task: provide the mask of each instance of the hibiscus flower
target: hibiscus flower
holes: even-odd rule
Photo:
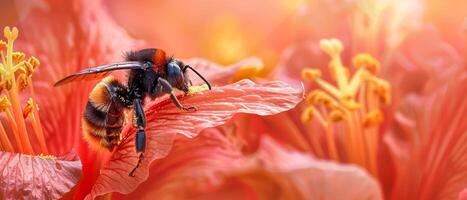
[[[211,91],[200,92],[187,96],[181,96],[179,98],[184,105],[197,106],[198,111],[192,113],[181,111],[168,99],[149,103],[145,112],[148,123],[147,127],[148,137],[147,149],[145,154],[145,158],[142,162],[135,177],[126,176],[133,168],[139,157],[134,150],[134,144],[133,139],[135,131],[130,123],[122,133],[126,139],[120,144],[113,153],[108,163],[104,166],[91,194],[91,197],[111,192],[117,191],[121,193],[128,193],[134,190],[139,184],[147,179],[148,175],[148,167],[154,159],[165,157],[171,148],[173,139],[177,133],[190,137],[195,137],[202,129],[223,124],[228,120],[236,113],[248,113],[260,115],[271,115],[291,109],[302,100],[302,91],[299,89],[295,89],[281,82],[271,82],[256,84],[248,80],[243,80],[236,83],[219,87],[214,87]]]
[[[49,87],[59,78],[77,71],[82,68],[108,62],[115,61],[121,54],[122,50],[131,49],[141,44],[132,39],[110,19],[106,13],[101,11],[99,3],[68,2],[64,3],[54,2],[47,2],[43,5],[31,9],[29,14],[25,15],[22,25],[25,30],[37,30],[33,33],[26,35],[23,41],[24,48],[33,53],[39,55],[46,67],[39,71],[40,75],[35,85],[38,101],[42,103],[43,116],[49,120],[43,124],[45,131],[45,138],[49,143],[62,144],[57,146],[49,145],[52,152],[60,152],[70,148],[76,148],[82,160],[84,177],[72,194],[76,198],[82,198],[92,190],[92,195],[96,195],[115,191],[127,193],[135,189],[148,175],[147,167],[152,160],[165,156],[170,149],[175,133],[182,133],[192,137],[202,129],[208,127],[215,126],[225,122],[236,112],[242,112],[266,115],[277,113],[291,108],[302,99],[302,92],[280,82],[266,83],[257,85],[249,81],[241,81],[236,84],[223,87],[216,87],[211,91],[203,92],[180,98],[183,104],[192,104],[197,106],[199,110],[194,113],[181,113],[165,100],[154,102],[148,102],[146,111],[148,122],[148,152],[135,178],[129,177],[126,171],[115,171],[114,166],[120,162],[134,166],[133,130],[129,124],[124,132],[125,139],[112,154],[92,151],[82,139],[80,120],[82,110],[87,99],[88,94],[94,83],[82,83],[78,91],[73,85],[53,89]],[[221,68],[198,59],[191,62],[195,68],[207,66],[206,76],[214,85],[223,84],[227,80],[238,80],[242,75],[241,71],[255,70],[262,65],[257,59],[249,59],[226,68]],[[120,183],[108,181],[124,174],[127,185],[122,188]],[[64,130],[65,134],[57,135],[53,134],[53,130]],[[170,120],[163,121],[165,114]],[[185,126],[192,129],[179,130]],[[161,117],[159,122],[159,113],[165,113]],[[157,125],[164,122],[164,126]],[[114,38],[120,38],[117,42]]]
[[[418,137],[430,133],[404,129],[408,134],[402,134],[400,128],[403,125],[411,127],[419,119],[400,113],[406,109],[411,110],[416,106],[405,107],[406,98],[410,97],[426,111],[428,105],[421,100],[439,89],[441,85],[458,76],[465,70],[465,60],[461,56],[464,52],[456,50],[455,46],[459,46],[462,41],[450,45],[437,34],[436,27],[420,25],[421,21],[414,20],[412,24],[400,20],[399,28],[393,30],[400,37],[389,43],[393,39],[383,40],[379,39],[387,30],[384,23],[375,23],[378,28],[368,30],[366,22],[361,24],[351,20],[353,31],[361,29],[356,24],[364,25],[362,31],[354,32],[345,30],[350,24],[332,24],[330,28],[323,26],[322,32],[330,31],[329,35],[341,39],[322,40],[316,44],[314,35],[310,35],[310,40],[298,42],[285,51],[278,69],[277,77],[292,84],[300,82],[300,75],[307,81],[305,88],[310,91],[306,102],[289,112],[259,120],[255,118],[255,123],[280,124],[270,128],[263,126],[257,130],[271,135],[278,140],[283,141],[299,150],[312,153],[320,158],[330,159],[345,163],[350,162],[362,166],[378,179],[387,198],[401,199],[428,198],[431,194],[450,198],[458,195],[465,183],[462,172],[454,169],[452,174],[444,174],[438,171],[429,178],[421,179],[422,183],[408,183],[404,173],[411,173],[420,168],[430,168],[426,162],[417,162],[418,167],[406,164],[407,160],[420,158],[404,149],[412,146],[411,142],[419,142]],[[399,5],[395,5],[381,9],[388,5],[377,1],[354,1],[360,6],[355,14],[370,17],[381,17],[378,22],[394,20],[382,11],[389,8],[420,17],[420,13],[416,12],[410,13],[413,9]],[[455,176],[458,184],[443,187],[443,193],[439,195],[436,182],[444,178],[453,182]],[[434,154],[444,153],[435,143],[427,143],[424,149]],[[420,184],[425,187],[423,192],[415,194],[402,188],[413,187],[418,188]],[[463,125],[442,121],[453,130],[463,130]],[[440,143],[453,143],[450,138],[436,137]],[[466,163],[462,157],[454,157],[451,162]],[[462,108],[463,103],[459,101],[452,101],[453,107]],[[414,93],[423,97],[413,98]],[[447,162],[439,157],[438,162]],[[343,31],[332,31],[340,27]],[[368,13],[357,13],[363,10]],[[405,166],[403,172],[400,165]],[[281,134],[287,131],[291,134]]]

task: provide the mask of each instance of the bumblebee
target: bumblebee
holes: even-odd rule
[[[174,93],[174,88],[187,93],[189,88],[192,84],[189,78],[187,71],[189,69],[199,76],[208,86],[211,90],[211,86],[207,80],[193,68],[179,60],[167,56],[163,50],[154,48],[150,48],[137,51],[133,51],[126,54],[125,59],[126,61],[99,66],[83,70],[68,76],[56,82],[54,86],[59,86],[76,81],[91,80],[103,78],[93,89],[91,92],[82,117],[82,126],[85,138],[93,145],[104,147],[111,152],[119,142],[122,128],[124,124],[124,110],[134,109],[134,116],[133,125],[137,130],[135,138],[135,145],[136,151],[139,155],[138,162],[129,175],[133,177],[142,160],[146,144],[146,137],[145,133],[146,121],[143,106],[144,99],[147,97],[154,99],[168,93],[171,100],[179,109],[187,111],[195,111],[198,109],[194,106],[186,107],[181,104]],[[128,79],[126,84],[119,82],[116,78],[107,75],[116,70],[129,70]]]

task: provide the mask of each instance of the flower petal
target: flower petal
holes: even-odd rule
[[[56,158],[47,158],[36,156],[32,156],[14,153],[4,152],[0,152],[0,199],[56,199],[61,198],[64,194],[68,192],[77,184],[80,179],[82,174],[81,170],[82,166],[81,162],[75,152],[73,151],[62,157]]]
[[[465,188],[459,193],[458,200],[463,200],[467,199],[467,188]]]
[[[244,113],[255,114],[263,116],[276,114],[290,109],[303,99],[303,93],[301,89],[296,89],[282,82],[270,82],[258,84],[248,80],[244,80],[227,86],[214,88],[212,91],[208,91],[190,96],[182,97],[184,106],[196,106],[199,110],[195,112],[185,112],[180,110],[168,100],[149,107],[147,117],[149,121],[159,124],[164,132],[174,130],[178,133],[190,137],[196,136],[198,132],[207,127],[213,127],[224,123],[228,120],[236,113]]]
[[[147,179],[148,175],[148,166],[154,160],[165,156],[169,150],[175,134],[182,134],[188,137],[194,137],[203,129],[220,125],[226,122],[236,113],[246,113],[262,115],[270,115],[285,111],[294,107],[297,103],[303,99],[303,91],[300,89],[296,89],[282,82],[271,82],[255,84],[254,82],[248,80],[244,80],[233,84],[221,87],[216,87],[212,90],[195,94],[191,96],[184,96],[179,98],[184,106],[197,106],[198,110],[195,112],[187,112],[179,110],[174,104],[167,100],[151,103],[146,110],[147,128],[148,141],[146,149],[145,157],[138,170],[135,177],[128,177],[129,173],[137,162],[137,155],[134,149],[133,135],[134,131],[129,123],[122,134],[130,136],[124,142],[120,144],[110,160],[104,167],[91,193],[88,198],[115,191],[126,194],[134,190],[139,184]]]
[[[242,153],[242,149],[235,140],[240,139],[227,129],[223,126],[204,130],[200,136],[191,141],[184,138],[177,138],[172,151],[166,158],[157,161],[149,183],[140,187],[132,194],[125,196],[116,195],[117,199],[150,199],[154,198],[169,199],[285,199],[381,199],[381,191],[375,179],[363,170],[355,165],[341,165],[333,162],[316,160],[312,157],[299,152],[289,151],[268,137],[262,138],[260,147],[258,151],[250,155]]]
[[[40,60],[41,64],[33,78],[33,84],[35,92],[35,99],[40,107],[40,115],[41,121],[49,152],[55,155],[61,155],[73,148],[77,151],[83,164],[83,177],[74,191],[74,198],[82,199],[89,193],[104,159],[107,155],[105,153],[93,151],[83,139],[81,124],[82,113],[88,100],[89,94],[96,81],[79,82],[59,87],[52,87],[55,82],[66,76],[86,68],[98,65],[123,60],[122,52],[143,47],[143,42],[134,39],[114,21],[101,0],[93,1],[64,1],[44,0],[40,5],[30,10],[20,23],[21,37],[18,41],[19,49],[24,49],[28,54],[37,56]],[[34,1],[18,2],[18,8],[25,7]],[[125,73],[120,71],[115,73]],[[24,14],[27,12],[18,12]]]
[[[449,78],[449,81],[432,93],[432,96],[420,99],[412,100],[409,111],[415,113],[414,117],[414,121],[407,122],[399,117],[396,126],[403,127],[399,129],[395,129],[396,134],[386,136],[385,141],[390,148],[392,155],[396,161],[397,178],[392,188],[391,195],[394,199],[425,199],[429,198],[440,199],[455,199],[459,194],[467,185],[467,157],[465,151],[467,147],[467,139],[466,135],[467,125],[467,95],[465,92],[465,86],[467,83],[467,74],[465,69],[459,69],[459,72]]]
[[[280,185],[281,191],[268,191],[271,198],[279,196],[282,199],[376,199],[382,199],[382,195],[381,190],[376,180],[363,169],[355,165],[345,165],[330,161],[317,160],[311,156],[296,152],[287,150],[269,138],[264,138],[262,142],[261,147],[257,154],[260,165],[255,167],[255,170],[243,174],[237,175],[239,179],[249,184],[248,179],[262,172],[268,177]],[[250,183],[250,186],[260,190],[269,183],[259,181]]]

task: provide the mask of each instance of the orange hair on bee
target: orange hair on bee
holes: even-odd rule
[[[163,50],[159,49],[156,49],[156,50],[153,57],[154,66],[156,67],[160,67],[165,65],[166,63],[166,54]]]
[[[116,78],[110,76],[101,80],[92,90],[82,118],[83,137],[90,145],[94,149],[99,151],[104,149],[111,150],[118,142],[120,138],[120,133],[124,120],[122,112],[123,110],[123,106],[115,101],[116,95],[115,91],[118,89],[124,90],[124,86],[118,82]]]
[[[104,135],[105,133],[105,129],[101,130],[97,129],[87,122],[87,120],[83,118],[82,120],[83,136],[84,140],[88,142],[90,148],[96,151],[111,151],[112,145],[103,138],[103,137],[95,135],[96,131],[103,131]]]

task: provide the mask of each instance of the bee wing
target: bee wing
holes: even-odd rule
[[[54,87],[63,85],[71,82],[78,81],[85,81],[98,79],[102,78],[106,76],[110,73],[115,70],[140,69],[145,69],[146,65],[140,62],[134,61],[128,61],[126,62],[122,62],[103,65],[91,68],[85,69],[83,70],[68,76],[60,80],[53,85],[56,86]]]

